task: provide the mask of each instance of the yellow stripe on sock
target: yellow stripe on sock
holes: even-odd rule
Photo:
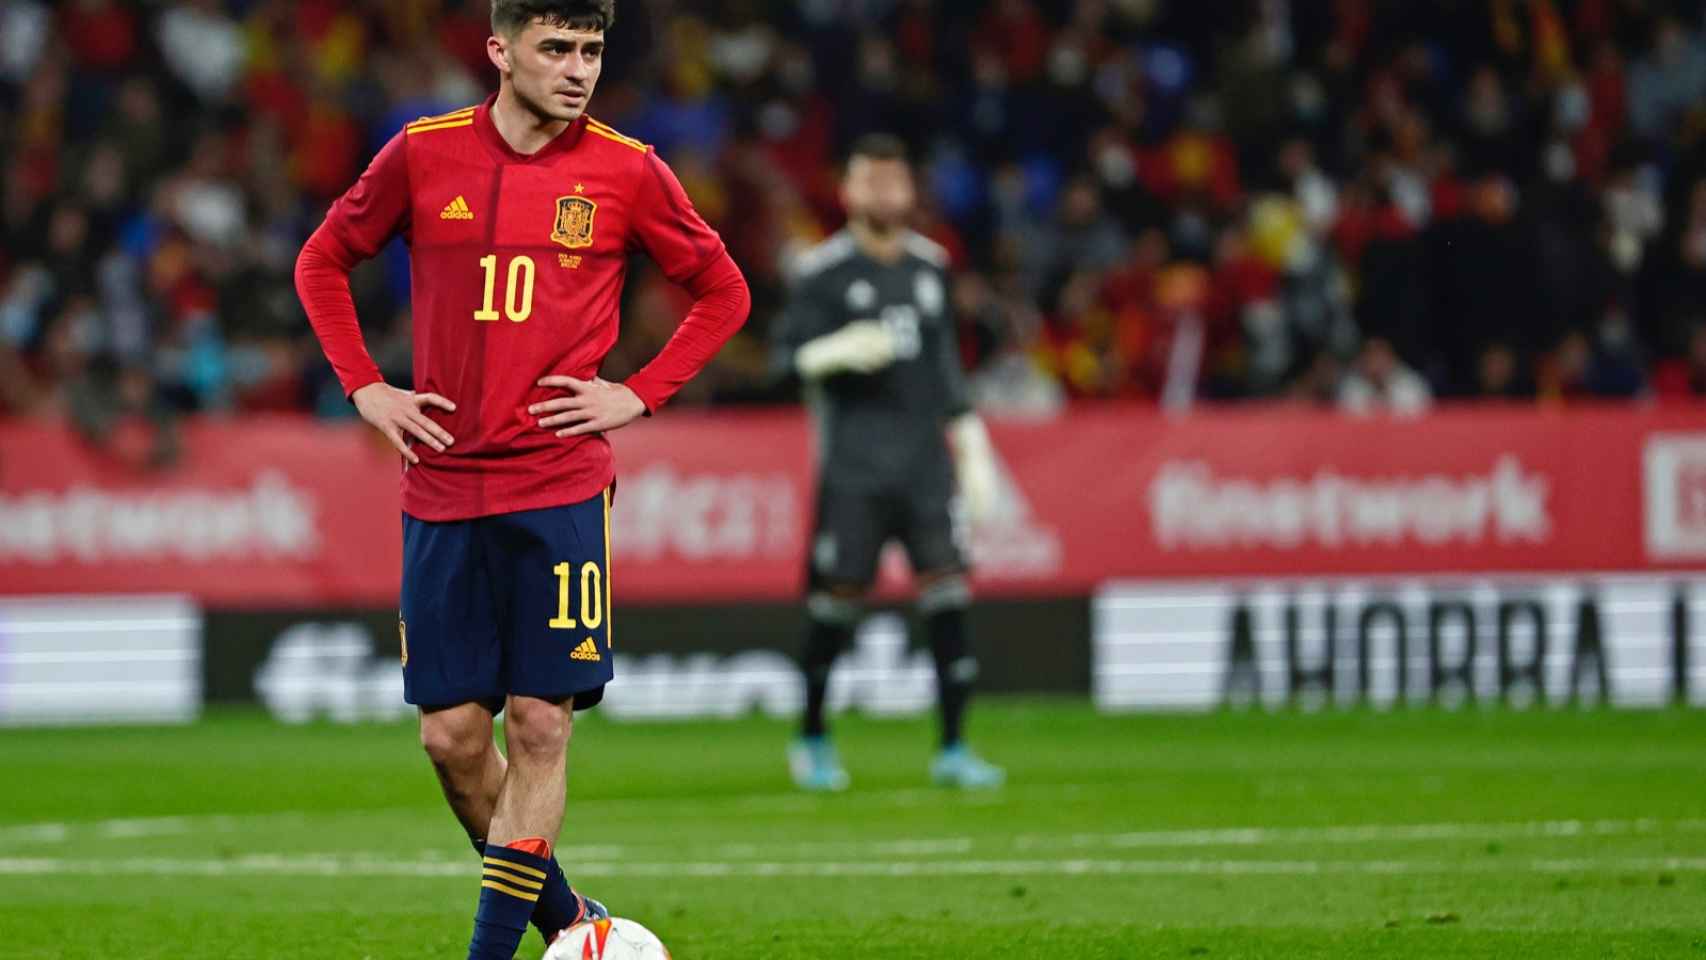
[[[483,863],[489,866],[495,866],[503,869],[510,870],[523,875],[543,880],[547,878],[547,874],[536,869],[491,856],[483,857]]]
[[[517,874],[515,874],[489,866],[484,871],[485,877],[513,884],[531,890],[542,890],[543,882],[527,879]]]
[[[538,892],[529,893],[523,892],[493,880],[486,879],[482,881],[482,888],[489,888],[513,897],[529,902],[537,902],[540,896]]]

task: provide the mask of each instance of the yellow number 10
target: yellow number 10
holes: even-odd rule
[[[603,608],[602,573],[596,562],[588,561],[581,566],[580,587],[580,613],[586,629],[597,629],[603,623]],[[577,629],[577,623],[569,616],[570,590],[573,568],[569,562],[562,562],[555,565],[553,571],[558,577],[558,610],[556,616],[547,622],[551,629]]]
[[[510,322],[521,323],[528,319],[532,308],[536,266],[530,256],[518,255],[509,262],[504,308]],[[495,300],[498,258],[495,254],[482,257],[480,263],[484,271],[484,289],[483,306],[473,314],[476,321],[497,321],[500,315],[496,308]]]

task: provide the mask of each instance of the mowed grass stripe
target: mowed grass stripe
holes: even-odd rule
[[[924,857],[968,854],[979,848],[1004,848],[1020,851],[1101,850],[1148,848],[1280,847],[1323,844],[1344,846],[1449,841],[1594,839],[1706,833],[1706,819],[1562,820],[1471,823],[1362,824],[1326,827],[1256,826],[1126,832],[1021,835],[1010,838],[962,836],[874,838],[860,841],[791,841],[701,844],[674,842],[582,845],[566,844],[557,848],[561,858],[576,860],[600,860],[645,856],[658,849],[698,851],[713,858],[816,857]],[[192,817],[167,817],[152,821],[134,820],[28,824],[0,828],[0,846],[52,845],[91,838],[114,839],[150,838],[208,832],[242,832],[248,819],[258,827],[288,820],[305,829],[319,830],[310,814]],[[486,858],[486,865],[504,867],[504,862]]]
[[[855,788],[833,798],[791,792],[782,755],[793,725],[768,719],[632,725],[578,717],[561,856],[575,885],[656,930],[677,955],[703,960],[853,960],[879,946],[886,960],[1185,957],[1231,960],[1613,960],[1694,955],[1706,890],[1706,833],[1690,827],[1706,815],[1706,714],[1688,711],[1394,711],[1105,717],[1080,704],[982,700],[972,717],[972,740],[1011,773],[1009,788],[970,796],[927,787],[934,719],[837,718],[836,730]],[[412,724],[282,726],[256,714],[219,713],[183,729],[35,730],[0,737],[0,771],[19,788],[1,803],[0,893],[1,955],[19,960],[120,956],[142,960],[270,960],[281,957],[409,958],[465,955],[481,867],[445,806]],[[544,947],[531,934],[521,960],[536,960]]]
[[[1062,859],[906,861],[714,861],[573,863],[578,877],[748,878],[1120,876],[1272,876],[1571,873],[1706,872],[1706,856],[1696,857],[1629,857],[1460,861],[1438,860],[1197,860]],[[265,877],[393,877],[469,879],[478,872],[468,865],[436,860],[395,860],[273,855],[255,855],[226,859],[116,859],[0,858],[0,876],[88,875],[115,874],[148,876]]]

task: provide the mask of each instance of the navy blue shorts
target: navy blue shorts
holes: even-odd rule
[[[610,490],[577,504],[456,521],[430,522],[403,515],[404,549],[400,623],[405,699],[416,706],[441,707],[477,701],[496,714],[510,693],[558,701],[573,696],[575,710],[597,705],[612,674],[608,522]]]

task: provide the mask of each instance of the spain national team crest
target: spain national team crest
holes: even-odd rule
[[[598,204],[582,196],[565,196],[557,199],[556,219],[551,239],[571,249],[590,247],[593,242],[594,218]]]

